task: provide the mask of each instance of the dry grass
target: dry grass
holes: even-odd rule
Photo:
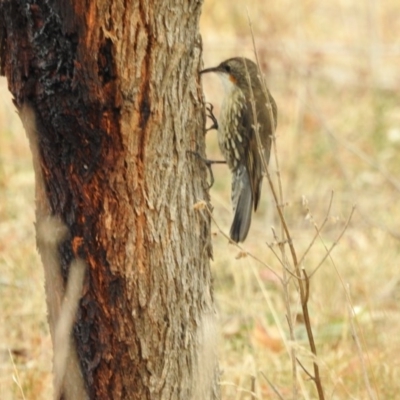
[[[279,109],[278,128],[278,150],[286,207],[285,212],[299,255],[306,249],[314,234],[313,221],[320,223],[325,217],[332,190],[334,199],[326,228],[305,259],[304,266],[310,275],[342,229],[353,205],[357,207],[350,225],[341,241],[311,280],[310,311],[315,335],[326,398],[369,398],[364,369],[368,375],[372,391],[381,399],[395,398],[399,388],[399,361],[390,355],[399,353],[399,311],[400,279],[398,271],[400,230],[398,221],[400,188],[398,152],[400,144],[400,99],[397,90],[400,79],[400,45],[394,33],[394,15],[399,15],[400,7],[395,1],[371,2],[357,5],[347,1],[322,5],[317,1],[268,3],[255,1],[248,4],[262,66]],[[256,376],[255,390],[258,399],[278,398],[263,375],[279,390],[284,399],[291,398],[293,382],[290,357],[287,348],[288,327],[281,285],[267,268],[249,258],[234,259],[238,253],[215,228],[215,261],[213,265],[222,334],[220,350],[224,398],[235,399],[250,398],[251,377]],[[225,1],[206,2],[202,24],[205,66],[212,66],[229,57],[239,55],[254,58],[246,11],[242,5],[236,7]],[[280,263],[266,244],[274,241],[270,226],[280,227],[266,184],[261,211],[254,219],[249,237],[244,247],[281,273]],[[215,171],[216,184],[212,191],[215,217],[226,232],[231,221],[228,180],[224,166],[216,166]],[[300,314],[295,328],[297,352],[302,362],[310,369],[312,360],[309,354],[304,327]],[[217,77],[203,77],[207,100],[220,103],[222,89]],[[347,284],[356,314],[354,326],[362,351],[357,351],[357,343],[354,339],[346,294]],[[300,398],[315,398],[314,386],[300,369],[305,384]],[[215,135],[211,132],[207,138],[210,158],[219,158]],[[295,314],[301,310],[296,291],[290,291],[291,308]]]
[[[354,204],[358,207],[343,238],[312,279],[309,304],[326,398],[339,399],[369,399],[363,368],[367,370],[372,389],[379,399],[395,399],[400,389],[400,336],[400,272],[400,201],[400,160],[400,100],[398,90],[400,79],[400,5],[397,0],[358,2],[346,0],[325,4],[315,0],[270,2],[247,1],[263,69],[279,108],[278,149],[286,205],[285,212],[299,254],[305,251],[315,232],[313,222],[321,222],[325,217],[332,190],[334,198],[327,225],[305,260],[304,266],[310,275],[340,232]],[[0,121],[0,344],[0,392],[3,399],[22,399],[21,389],[26,399],[49,399],[51,395],[51,342],[46,321],[42,268],[35,250],[34,229],[33,174],[27,140],[6,92],[5,82],[1,80]],[[251,399],[252,375],[256,377],[254,387],[258,399],[277,398],[266,378],[272,383],[285,399],[291,398],[293,381],[287,346],[295,346],[303,364],[309,368],[311,364],[296,291],[291,290],[289,300],[294,314],[298,316],[295,328],[296,343],[287,343],[288,330],[281,284],[267,268],[248,257],[235,259],[239,252],[214,227],[214,267],[215,293],[221,321],[220,360],[223,399]],[[221,0],[217,2],[206,0],[203,8],[202,29],[205,65],[211,66],[230,56],[243,55],[254,59],[246,12],[242,4]],[[270,226],[278,227],[278,221],[266,183],[261,208],[254,218],[250,233],[244,247],[280,273],[280,264],[267,245],[274,241]],[[230,208],[230,184],[225,166],[215,166],[216,183],[211,190],[215,218],[224,231],[228,231],[232,216]],[[207,99],[215,103],[217,112],[222,88],[216,77],[203,78]],[[347,284],[356,314],[354,325],[362,350],[362,363],[354,339],[346,294]],[[300,398],[315,398],[314,388],[305,373],[299,370],[302,387]],[[219,157],[215,131],[207,136],[209,157],[214,159]]]

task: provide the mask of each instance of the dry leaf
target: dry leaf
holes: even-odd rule
[[[247,257],[247,252],[243,251],[240,251],[235,257],[235,259],[239,259]]]

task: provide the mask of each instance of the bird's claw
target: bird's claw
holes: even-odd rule
[[[227,161],[219,160],[209,160],[201,156],[199,152],[197,151],[193,151],[189,150],[188,153],[194,155],[200,159],[206,166],[209,172],[210,176],[210,183],[207,188],[208,191],[213,185],[215,181],[212,169],[212,165],[215,164],[225,164],[226,162]]]
[[[213,112],[213,105],[210,103],[206,103],[206,116],[211,119],[212,123],[212,125],[208,128],[206,128],[206,133],[211,130],[213,129],[218,130],[218,122]]]

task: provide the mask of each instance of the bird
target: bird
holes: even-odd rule
[[[264,166],[269,163],[271,149],[272,137],[277,126],[277,106],[274,99],[261,80],[259,68],[252,60],[242,57],[235,57],[225,60],[215,67],[203,69],[199,74],[217,73],[221,79],[224,89],[224,94],[217,127],[219,147],[232,174],[231,199],[234,216],[230,231],[230,239],[236,243],[244,242],[249,232],[252,215],[252,210],[256,211],[260,200],[263,177],[265,170]],[[259,147],[256,132],[257,127],[261,146]]]

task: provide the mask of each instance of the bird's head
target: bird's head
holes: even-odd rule
[[[235,57],[222,62],[218,66],[201,70],[200,74],[212,72],[216,73],[220,76],[225,87],[229,91],[236,87],[238,87],[243,90],[249,87],[249,81],[253,85],[259,82],[257,65],[252,61],[246,58],[240,57]]]

